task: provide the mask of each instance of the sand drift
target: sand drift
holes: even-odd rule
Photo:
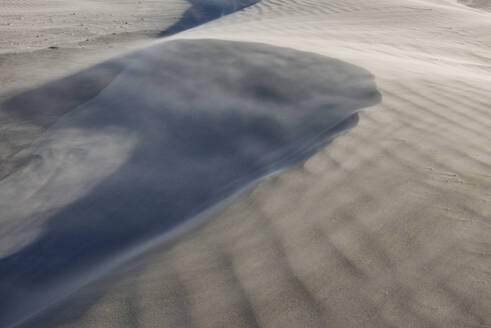
[[[356,123],[358,111],[380,101],[373,75],[362,68],[337,60],[314,54],[260,44],[207,40],[188,40],[162,43],[20,96],[10,102],[11,114],[48,127],[51,119],[34,115],[36,103],[59,113],[67,112],[34,143],[28,161],[24,166],[0,181],[1,237],[9,242],[0,248],[0,324],[5,327],[25,320],[113,267],[108,263],[153,238],[161,236],[266,175],[301,161],[342,131]],[[102,83],[89,84],[91,73]]]

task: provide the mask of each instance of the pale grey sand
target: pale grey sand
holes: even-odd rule
[[[372,74],[382,98],[381,102],[362,112],[357,126],[300,165],[267,180],[191,231],[123,264],[73,294],[63,302],[25,323],[25,327],[231,327],[485,327],[491,325],[491,243],[491,173],[489,145],[491,141],[490,13],[443,0],[395,0],[267,1],[172,37],[176,39],[218,39],[262,43],[316,53],[361,67]],[[29,242],[47,231],[42,229],[24,238]],[[115,143],[123,148],[118,154],[124,155],[127,143]]]
[[[148,35],[157,34],[178,21],[181,15],[190,5],[184,0],[168,0],[164,1],[148,0],[137,1],[117,0],[83,0],[73,1],[53,0],[49,1],[23,0],[0,0],[0,53],[17,53],[29,50],[43,49],[50,46],[65,47],[72,47],[76,45],[83,47],[88,47],[98,42],[105,42],[107,46],[111,46],[109,40],[134,34],[133,39],[137,40]]]
[[[459,2],[466,5],[474,8],[483,9],[489,11],[491,11],[491,0],[459,0]]]

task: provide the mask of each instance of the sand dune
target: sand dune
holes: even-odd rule
[[[38,154],[27,167],[0,181],[2,207],[9,216],[2,223],[4,257],[0,261],[2,283],[12,302],[2,306],[4,322],[22,321],[30,314],[39,314],[23,324],[27,327],[151,327],[158,326],[181,327],[485,327],[491,325],[490,163],[491,119],[490,13],[449,1],[432,0],[264,1],[176,35],[115,64],[93,68],[89,76],[104,76],[99,86],[54,105],[48,101],[40,103],[57,115],[68,112],[37,141]],[[276,168],[277,159],[310,145],[315,132],[347,118],[361,108],[375,105],[359,114],[358,125],[301,164],[267,180],[182,236],[157,244],[143,255],[134,250],[118,258],[115,251],[146,241],[174,225],[156,218],[163,211],[177,221],[201,209],[193,206],[214,195],[221,195],[218,182],[249,174],[250,167]],[[33,115],[29,102],[24,108],[20,99],[33,99],[44,94],[66,94],[65,83],[53,83],[8,100],[2,109],[19,121],[30,119],[50,127],[50,117]],[[170,152],[172,159],[198,159],[192,168],[164,158]],[[171,207],[151,195],[170,193]],[[218,108],[223,114],[233,107],[234,118],[210,115]],[[191,139],[183,125],[202,133]],[[62,300],[46,310],[39,302]],[[264,158],[257,156],[281,148],[280,154]],[[372,76],[382,97],[378,105]],[[164,142],[167,131],[172,131],[172,142]],[[77,74],[65,80],[78,84]],[[170,89],[157,87],[171,80]],[[107,264],[103,271],[89,271]],[[33,202],[16,199],[20,194]],[[113,219],[98,221],[97,216]]]
[[[2,259],[0,263],[2,282],[2,317],[16,319],[46,304],[46,300],[57,300],[60,284],[65,289],[75,288],[90,275],[114,257],[147,239],[161,234],[231,195],[257,179],[301,160],[342,130],[341,124],[349,125],[358,110],[376,103],[380,99],[371,74],[361,68],[317,55],[264,45],[206,40],[166,42],[130,56],[122,69],[97,95],[56,122],[32,147],[28,161],[23,167],[3,180],[0,189],[2,216]],[[52,104],[74,106],[73,100],[65,96],[85,86],[78,76],[63,80],[58,89],[51,85],[45,88],[51,92],[34,92],[34,98],[39,104],[46,95],[48,110],[36,107],[41,113],[53,109]],[[20,115],[42,125],[49,124],[44,117],[31,114],[33,103],[28,103],[25,113],[16,101],[8,106],[10,115]],[[16,96],[26,101],[30,98],[28,94]]]

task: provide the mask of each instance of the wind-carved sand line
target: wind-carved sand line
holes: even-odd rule
[[[491,138],[490,116],[489,33],[491,26],[487,13],[459,5],[453,0],[314,0],[298,1],[264,0],[247,10],[193,30],[178,37],[226,39],[259,42],[309,51],[344,60],[366,68],[377,76],[377,85],[384,98],[382,103],[363,113],[357,127],[299,165],[263,182],[195,230],[169,244],[159,245],[151,254],[143,253],[80,290],[27,323],[26,327],[160,326],[179,327],[326,327],[483,327],[491,324],[490,233],[490,151],[488,145]],[[118,259],[111,256],[100,268],[105,270]],[[434,172],[447,172],[458,177],[446,177]]]
[[[32,148],[32,161],[0,182],[0,204],[4,212],[2,233],[10,236],[9,255],[0,260],[1,293],[4,297],[0,304],[3,327],[24,320],[66,297],[72,292],[145,249],[157,239],[263,177],[303,160],[344,130],[356,124],[358,111],[381,100],[372,75],[362,68],[337,60],[314,54],[260,44],[210,40],[182,40],[162,43],[118,60],[118,73],[98,95],[70,112],[56,122]],[[37,103],[51,105],[58,97],[60,111],[65,111],[73,101],[66,97],[67,91],[85,81],[75,76],[64,80],[63,84],[50,84],[50,101]],[[38,119],[27,111],[11,111],[22,119],[31,117],[34,123],[45,124],[43,116]],[[24,99],[29,104],[28,96],[43,97],[41,92],[29,92]],[[31,241],[15,240],[15,234],[30,237]]]

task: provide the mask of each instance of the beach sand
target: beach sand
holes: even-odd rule
[[[491,120],[491,18],[484,1],[477,9],[449,0],[319,0],[299,1],[264,0],[244,9],[164,39],[134,45],[135,39],[114,43],[114,53],[101,44],[91,49],[40,49],[41,56],[13,47],[0,60],[2,91],[2,134],[15,141],[9,149],[2,140],[4,179],[0,181],[3,205],[11,211],[1,222],[3,257],[0,261],[0,285],[6,290],[16,282],[25,289],[12,291],[13,299],[29,299],[25,306],[13,304],[7,324],[22,323],[24,327],[486,327],[491,325]],[[57,274],[59,270],[74,278],[81,268],[75,266],[10,273],[4,268],[24,268],[25,259],[44,264],[28,246],[42,240],[47,249],[58,245],[49,243],[50,227],[43,226],[52,215],[93,190],[100,181],[128,161],[126,156],[134,144],[130,133],[108,134],[107,144],[118,145],[107,162],[97,153],[77,157],[103,164],[97,169],[74,176],[50,174],[53,180],[39,182],[37,193],[15,181],[31,181],[18,167],[31,153],[31,143],[48,136],[47,151],[78,148],[58,142],[70,139],[48,137],[59,135],[83,111],[61,106],[44,125],[14,116],[7,106],[14,96],[45,85],[50,81],[75,73],[131,48],[162,47],[169,40],[199,40],[263,43],[275,49],[288,48],[341,61],[371,74],[381,99],[359,105],[358,124],[292,167],[267,177],[185,228],[169,231],[124,248],[78,279],[64,279]],[[98,98],[89,93],[74,98],[89,110],[116,91],[125,75],[117,73],[113,83],[104,70]],[[19,204],[4,201],[12,188],[17,186],[27,194]],[[77,228],[85,230],[84,220],[68,227],[62,216],[55,222],[77,237]],[[55,278],[42,286],[26,282],[37,274],[47,277],[52,271]],[[71,191],[54,199],[42,194],[42,190]],[[84,182],[84,190],[58,187],[67,182]],[[244,60],[233,67],[250,67],[255,61]],[[109,236],[119,229],[117,222],[108,231]],[[104,144],[95,130],[95,145]],[[170,18],[161,30],[175,23]],[[344,81],[327,76],[325,81]],[[210,183],[204,178],[196,185]],[[26,166],[35,172],[35,163]],[[289,99],[287,94],[274,99]],[[25,78],[35,74],[32,82]]]

